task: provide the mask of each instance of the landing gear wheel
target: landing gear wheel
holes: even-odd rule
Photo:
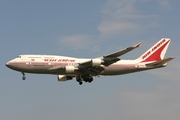
[[[24,76],[21,78],[24,80],[27,78]]]
[[[93,80],[93,78],[91,77],[89,77],[89,81],[87,82],[91,83]]]
[[[82,80],[80,76],[78,76],[77,75],[76,80],[79,84],[80,85],[84,84],[83,83]]]
[[[83,83],[84,82],[79,82],[79,85],[82,85]]]

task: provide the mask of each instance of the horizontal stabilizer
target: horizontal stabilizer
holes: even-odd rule
[[[166,66],[168,62],[174,59],[175,58],[168,58],[161,60],[151,63],[146,64],[146,66],[151,66],[155,67],[158,66],[156,67],[161,66]]]

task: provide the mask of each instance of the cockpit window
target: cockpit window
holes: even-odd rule
[[[21,56],[18,56],[18,58],[21,58]]]

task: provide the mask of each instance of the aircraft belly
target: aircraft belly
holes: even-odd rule
[[[16,67],[14,70],[22,72],[30,73],[41,74],[48,74],[63,75],[74,75],[79,73],[76,72],[68,73],[63,69],[53,70],[49,70],[49,68],[53,67],[51,66],[19,66],[21,67]],[[12,67],[11,69],[13,69]]]
[[[102,75],[118,75],[132,73],[132,72],[136,72],[144,70],[145,69],[139,68],[127,68],[129,69],[123,68],[106,68],[104,72],[103,71]]]
[[[17,66],[15,70],[22,72],[35,73],[42,73],[46,72],[49,67],[45,66],[19,66],[18,68]]]

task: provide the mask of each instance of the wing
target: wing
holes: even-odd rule
[[[79,67],[82,71],[86,73],[97,74],[102,73],[100,72],[104,71],[104,66],[108,66],[120,60],[120,58],[118,58],[119,56],[124,55],[124,54],[129,52],[136,48],[138,48],[141,44],[141,42],[131,47],[129,47],[123,50],[119,51],[116,52],[108,55],[105,55],[105,56],[93,59],[80,63],[79,62]]]
[[[123,50],[119,51],[116,52],[105,56],[103,57],[107,58],[113,58],[121,56],[131,51],[136,48],[140,47],[141,43],[141,42],[131,47],[129,47]]]
[[[103,66],[95,66],[93,67],[83,67],[82,69],[82,67],[79,69],[82,74],[87,74],[95,76],[99,74],[105,70]]]
[[[123,55],[131,51],[136,48],[140,47],[141,43],[141,42],[131,47],[129,47],[123,50],[118,51],[114,53],[104,56],[103,57],[105,67],[106,66],[108,66],[120,60],[119,58],[116,58]]]

